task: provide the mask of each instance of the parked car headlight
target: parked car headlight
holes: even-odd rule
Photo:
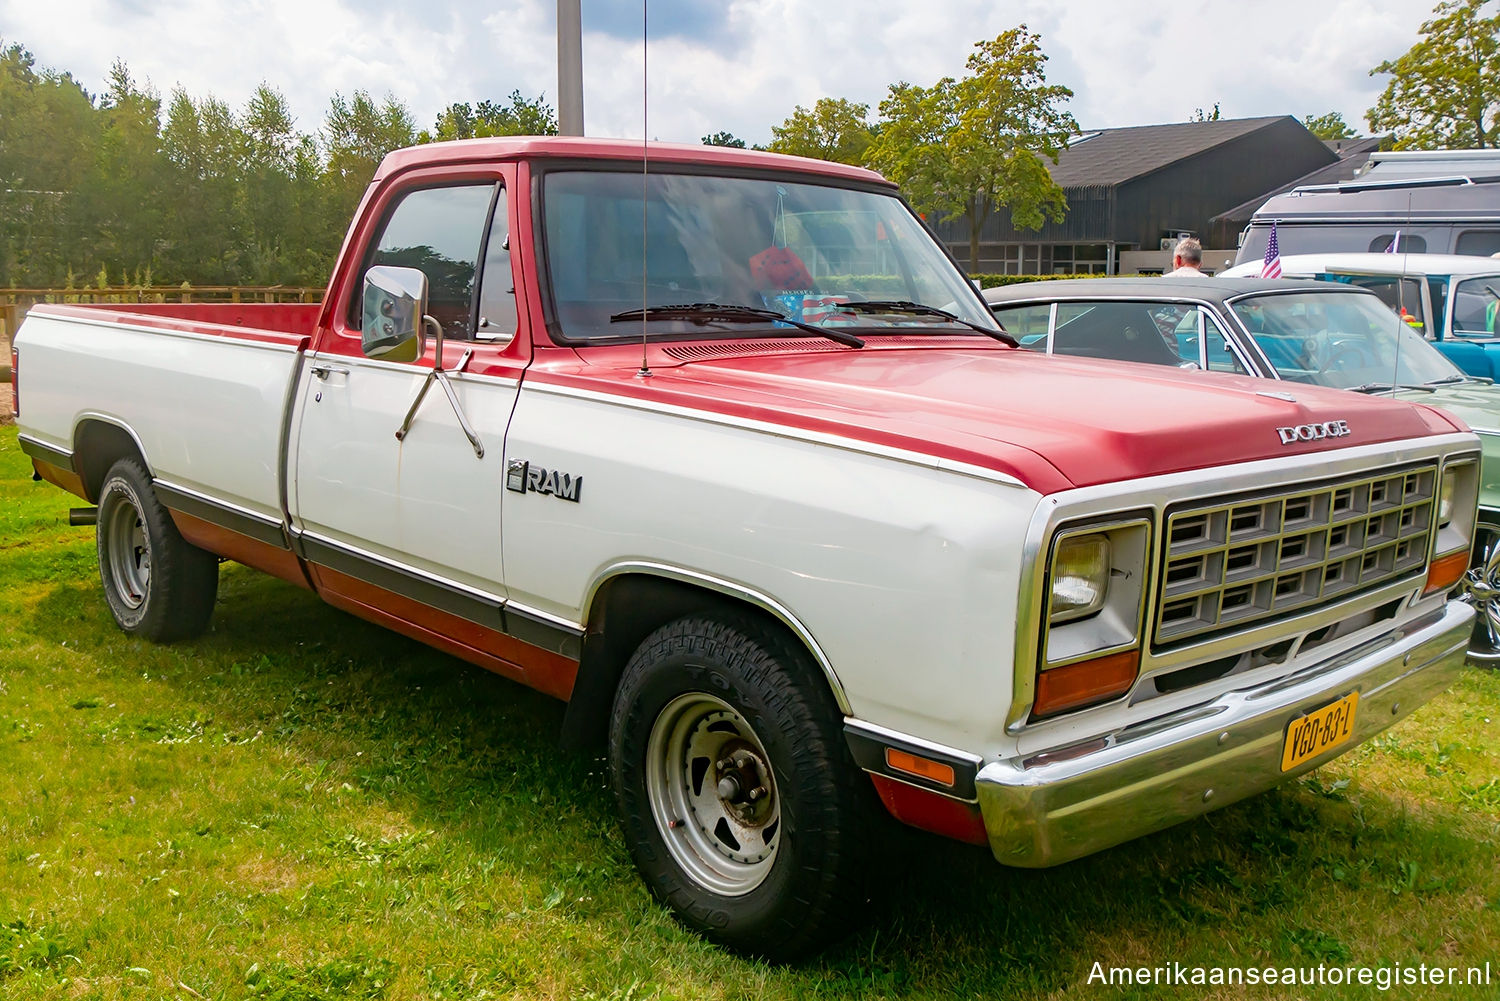
[[[1147,562],[1153,518],[1141,512],[1064,527],[1053,537],[1046,583],[1047,608],[1041,625],[1032,714],[1043,717],[1107,701],[1127,692],[1138,676]]]
[[[1110,546],[1108,537],[1100,533],[1065,538],[1059,542],[1053,559],[1049,613],[1049,622],[1056,624],[1082,618],[1095,613],[1103,606],[1109,585],[1110,563]]]

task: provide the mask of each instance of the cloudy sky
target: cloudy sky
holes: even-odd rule
[[[649,136],[688,142],[720,129],[762,143],[797,104],[808,106],[821,97],[842,97],[876,106],[893,81],[929,84],[944,75],[960,75],[972,43],[1023,23],[1041,34],[1050,79],[1075,91],[1070,109],[1084,128],[1182,121],[1219,101],[1224,117],[1340,112],[1356,128],[1384,85],[1368,69],[1409,49],[1435,0],[1261,0],[1237,3],[1090,0],[648,0]],[[393,94],[427,127],[448,102],[503,98],[515,89],[556,102],[555,0],[460,0],[432,5],[375,0],[0,0],[0,38],[28,46],[41,66],[68,70],[94,93],[117,58],[164,95],[179,86],[197,98],[211,93],[238,108],[262,80],[285,93],[305,132],[317,129],[333,92]],[[640,0],[583,0],[585,126],[589,135],[642,136],[642,13]]]

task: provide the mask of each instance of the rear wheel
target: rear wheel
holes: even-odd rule
[[[1469,661],[1478,665],[1490,667],[1500,666],[1500,526],[1489,523],[1480,523],[1477,528],[1470,569],[1453,595],[1472,605],[1476,615],[1468,656]]]
[[[688,617],[661,628],[646,639],[627,664],[617,695],[610,726],[610,765],[623,825],[635,862],[654,893],[692,927],[733,948],[768,957],[787,958],[815,948],[851,929],[851,913],[866,900],[867,852],[882,838],[870,827],[881,819],[872,807],[873,792],[844,746],[839,715],[822,677],[799,646],[777,630],[746,617]]]
[[[200,634],[208,625],[217,590],[218,562],[216,555],[186,543],[153,491],[149,476],[137,460],[123,458],[111,467],[100,490],[97,531],[97,551],[103,589],[114,618],[122,630],[160,643]]]

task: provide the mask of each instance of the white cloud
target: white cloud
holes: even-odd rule
[[[1284,0],[1237,4],[1028,0],[1024,2],[869,0],[858,5],[813,0],[730,0],[710,37],[699,43],[658,24],[650,42],[650,134],[687,142],[720,128],[762,143],[794,107],[828,95],[878,105],[889,84],[903,79],[922,84],[961,73],[972,43],[1024,22],[1041,33],[1051,81],[1073,88],[1072,111],[1087,128],[1181,120],[1219,100],[1226,117],[1341,112],[1357,128],[1383,85],[1367,70],[1411,46],[1433,0],[1338,0],[1321,4]],[[556,105],[554,0],[458,1],[441,8],[414,8],[386,0],[356,6],[348,0],[71,0],[50,4],[27,0],[0,0],[6,42],[23,42],[44,66],[70,71],[92,91],[102,91],[110,63],[118,57],[165,95],[178,85],[198,97],[211,93],[239,108],[263,79],[286,94],[303,130],[318,128],[333,92],[391,93],[409,105],[419,126],[428,126],[447,103],[543,93]],[[584,3],[585,111],[590,134],[641,136],[641,43],[624,32],[627,18],[592,18]],[[660,0],[663,19],[675,13]]]

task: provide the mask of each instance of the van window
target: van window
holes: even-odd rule
[[[1425,253],[1427,247],[1426,240],[1421,236],[1413,234],[1401,233],[1396,252],[1411,253]],[[1368,247],[1368,252],[1387,252],[1392,250],[1392,245],[1398,235],[1393,233],[1380,235],[1371,240]]]
[[[1457,239],[1454,252],[1461,255],[1480,256],[1489,256],[1500,253],[1500,230],[1470,230],[1461,233]]]

